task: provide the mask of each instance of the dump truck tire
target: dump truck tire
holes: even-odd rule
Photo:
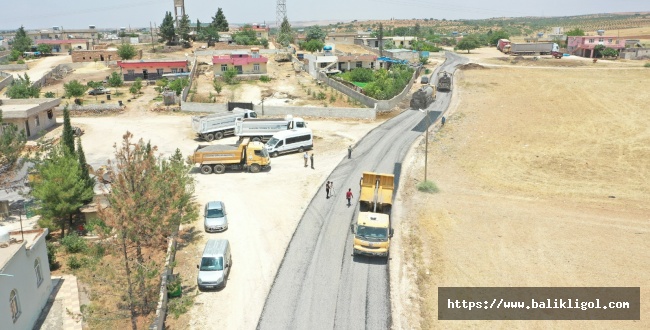
[[[214,173],[220,174],[224,173],[226,169],[225,165],[219,164],[215,165],[214,166]]]
[[[253,164],[250,166],[250,170],[252,173],[256,173],[260,172],[260,170],[261,168],[259,164]]]
[[[218,140],[222,139],[224,135],[223,132],[216,132],[214,133],[214,137],[217,141]]]
[[[261,142],[261,138],[259,137],[254,137],[253,136],[252,141],[257,142]]]
[[[205,136],[205,140],[209,142],[210,142],[214,140],[214,135],[212,134],[206,134]]]
[[[212,166],[205,164],[207,165],[202,165],[200,169],[202,174],[211,174],[213,170]]]

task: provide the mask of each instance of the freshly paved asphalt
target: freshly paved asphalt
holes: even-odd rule
[[[412,144],[438,116],[446,110],[451,100],[451,93],[438,93],[437,99],[428,109],[429,120],[418,109],[405,111],[371,131],[354,147],[352,160],[344,159],[334,170],[328,179],[334,182],[335,195],[327,200],[324,187],[314,197],[305,212],[290,242],[267,299],[258,324],[258,329],[387,329],[391,327],[391,315],[389,269],[390,261],[380,258],[352,257],[352,236],[350,226],[358,213],[357,201],[361,174],[365,171],[394,174],[397,188],[401,176],[402,162]],[[451,72],[466,59],[448,52],[447,59],[440,69]],[[345,193],[350,187],[354,195],[352,208],[346,206]],[[436,77],[437,71],[431,76]]]

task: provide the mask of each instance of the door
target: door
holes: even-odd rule
[[[148,80],[149,76],[148,78],[148,71],[147,69],[143,69],[142,74],[143,72],[143,80]]]
[[[29,124],[29,120],[25,120],[26,134],[27,137],[30,137],[31,136]]]

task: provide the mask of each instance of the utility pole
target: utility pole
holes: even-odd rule
[[[153,31],[152,24],[150,20],[150,30],[151,38],[152,52],[155,52],[154,42]]]
[[[428,181],[427,180],[427,175],[428,155],[428,144],[429,128],[430,124],[429,111],[428,109],[426,110],[419,109],[420,112],[424,112],[427,120],[426,121],[427,125],[425,129],[426,130],[425,135],[425,156],[424,177],[424,182]]]
[[[379,32],[378,36],[379,48],[380,57],[383,57],[383,24],[381,23],[379,23]]]

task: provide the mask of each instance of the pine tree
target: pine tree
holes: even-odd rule
[[[171,43],[174,39],[176,35],[174,24],[174,20],[172,16],[171,12],[166,12],[165,16],[160,26],[160,34],[162,38],[162,40],[166,42],[167,44]]]
[[[201,23],[197,17],[196,24],[196,35],[198,36],[201,31]]]
[[[212,18],[213,20],[211,24],[213,26],[217,29],[218,32],[225,32],[229,30],[229,28],[228,23],[224,14],[222,10],[222,8],[218,8],[218,10],[215,16],[215,17]]]
[[[90,176],[89,169],[82,146],[80,137],[77,140],[77,153],[80,169],[81,167],[81,178],[84,182],[86,186],[94,191],[95,183],[95,179]],[[88,203],[92,201],[92,197],[88,200],[85,200],[84,203]]]
[[[69,111],[67,105],[63,109],[64,120],[63,118],[63,124],[62,143],[65,148],[66,152],[71,153],[69,154],[74,154],[75,148],[75,141],[74,143],[75,136],[70,121],[70,116]]]
[[[11,185],[10,179],[14,179],[14,173],[22,167],[21,153],[26,142],[26,138],[24,130],[19,130],[15,124],[9,123],[3,124],[2,111],[0,108],[0,188],[4,188]]]
[[[180,38],[184,41],[189,41],[190,25],[190,20],[188,15],[183,15],[180,21],[179,22],[178,30],[177,32]]]
[[[17,31],[14,37],[14,39],[12,45],[12,49],[19,51],[21,53],[26,52],[31,50],[32,40],[31,38],[27,36],[26,32],[23,26],[21,26]]]

